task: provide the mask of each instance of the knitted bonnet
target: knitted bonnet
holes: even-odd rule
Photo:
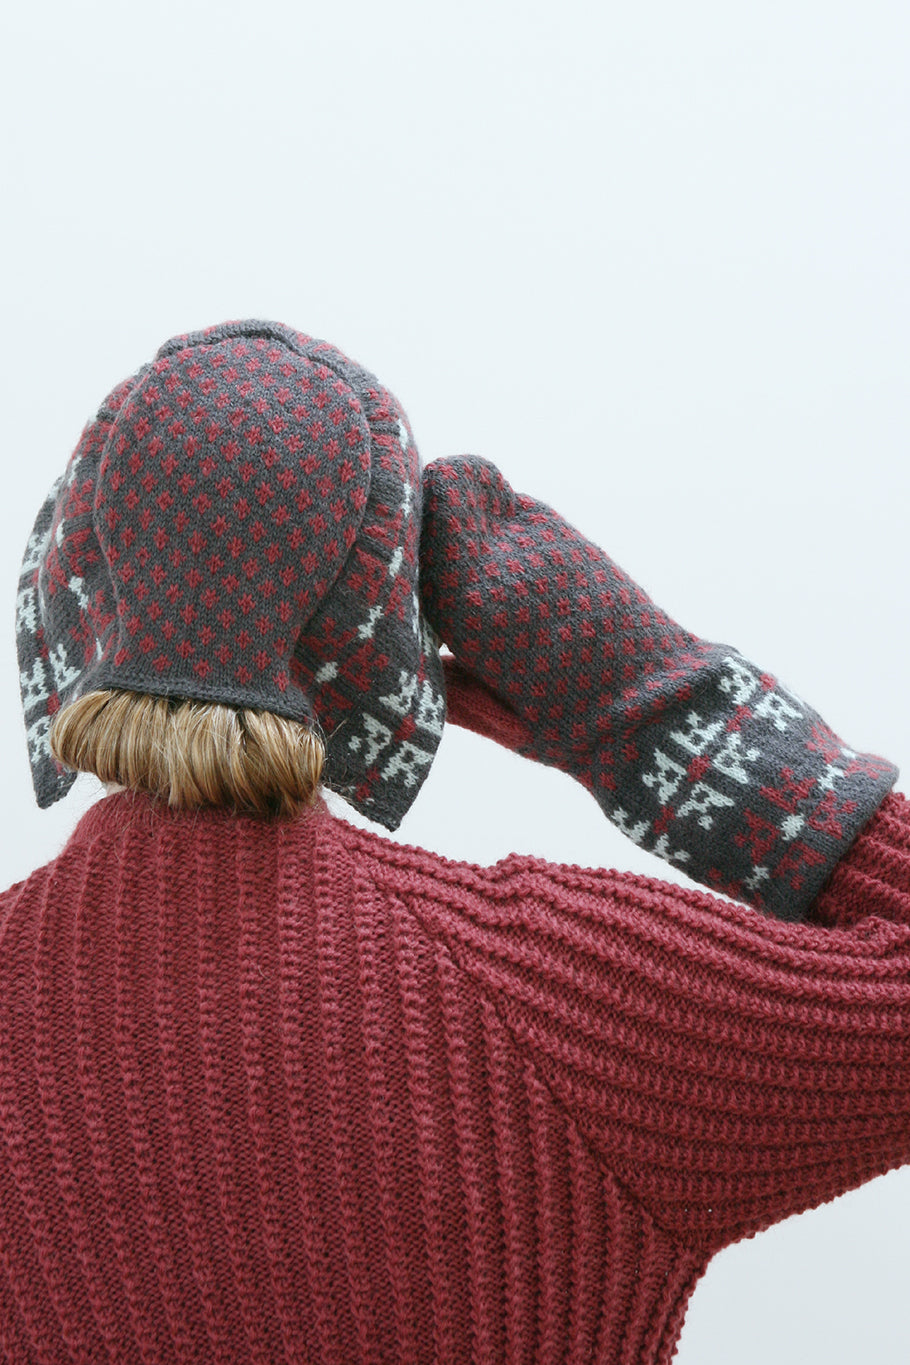
[[[422,470],[406,414],[374,376],[330,345],[271,322],[243,321],[176,337],[161,347],[154,360],[113,390],[85,429],[67,468],[41,508],[25,553],[17,605],[17,641],[30,762],[38,805],[45,808],[65,795],[75,779],[49,752],[49,729],[57,710],[90,691],[110,688],[258,708],[298,721],[318,721],[326,740],[325,782],[367,816],[394,830],[416,797],[439,743],[445,714],[443,675],[435,641],[420,612],[417,590]]]

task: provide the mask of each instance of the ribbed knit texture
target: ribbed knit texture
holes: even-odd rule
[[[326,812],[275,826],[219,813],[177,814],[122,793],[91,808],[59,858],[0,897],[0,1357],[12,1363],[123,1362],[556,1362],[650,1365],[670,1361],[694,1284],[717,1249],[910,1159],[910,824],[903,798],[890,797],[824,895],[821,915],[836,923],[841,883],[851,930],[781,923],[707,895],[624,874],[557,866],[515,855],[488,869],[460,864],[356,830]]]

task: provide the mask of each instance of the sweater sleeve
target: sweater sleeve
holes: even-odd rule
[[[910,923],[910,801],[900,792],[891,792],[861,832],[847,856],[840,860],[825,886],[810,908],[808,918],[811,922],[832,927],[849,927],[870,916],[905,924]]]
[[[412,910],[482,993],[602,1163],[642,1204],[661,1227],[687,1245],[710,1253],[798,1211],[806,1211],[910,1159],[910,928],[873,917],[848,930],[782,923],[706,894],[642,878],[513,858],[490,871],[488,884],[456,887],[438,879],[412,900]]]

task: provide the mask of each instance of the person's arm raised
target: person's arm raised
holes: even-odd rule
[[[447,663],[449,717],[530,757],[568,772],[589,789],[607,816],[637,843],[682,868],[694,880],[783,918],[802,919],[838,863],[885,798],[897,777],[893,764],[845,746],[812,708],[729,646],[704,641],[676,624],[604,553],[544,504],[514,491],[493,464],[475,456],[433,461],[424,471],[424,519],[421,543],[421,598],[426,617],[455,658]]]
[[[400,900],[449,954],[485,1001],[497,1028],[506,1028],[590,1150],[670,1236],[705,1255],[797,1212],[809,1209],[910,1160],[910,927],[873,917],[849,930],[780,922],[699,891],[616,872],[555,865],[515,856],[489,869],[412,872]],[[879,884],[910,921],[910,854],[895,849],[892,869],[880,869]],[[870,893],[868,912],[874,917],[879,907]]]

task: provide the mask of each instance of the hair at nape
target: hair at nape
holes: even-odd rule
[[[176,809],[226,808],[235,812],[276,818],[295,816],[316,801],[325,755],[323,740],[309,725],[260,710],[171,697],[160,697],[123,690],[102,690],[89,692],[63,708],[53,720],[50,733],[51,752],[64,766],[153,796]]]

